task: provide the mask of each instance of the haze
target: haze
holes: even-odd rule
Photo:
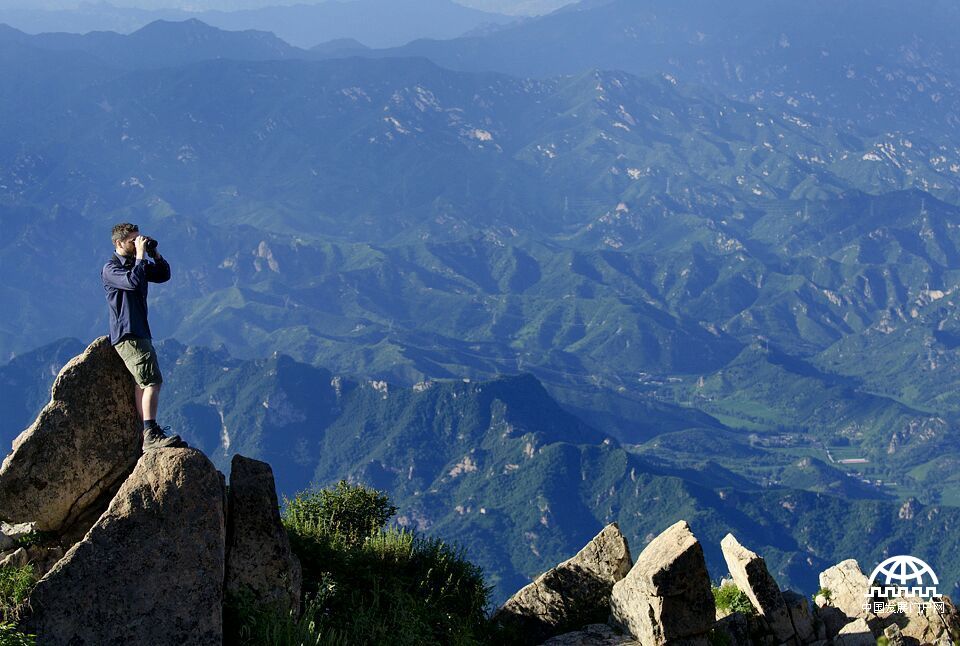
[[[169,9],[177,9],[191,11],[209,11],[213,10],[226,11],[246,10],[272,6],[280,6],[298,4],[323,4],[320,0],[300,0],[296,2],[288,0],[125,0],[114,3],[101,3],[79,2],[71,0],[0,0],[0,22],[4,22],[3,11],[13,9],[67,10],[81,8],[92,8],[98,5],[109,4],[118,7],[152,10]],[[461,0],[457,3],[476,9],[513,15],[535,15],[547,13],[570,2],[566,0]]]

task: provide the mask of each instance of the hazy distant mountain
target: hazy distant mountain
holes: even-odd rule
[[[318,44],[311,48],[311,53],[318,55],[323,58],[337,58],[345,56],[363,54],[370,49],[358,41],[350,38],[337,39]]]
[[[90,31],[112,31],[130,33],[158,20],[172,21],[199,20],[212,26],[233,31],[257,30],[271,32],[285,41],[299,47],[308,48],[326,41],[351,38],[373,47],[398,46],[419,38],[453,38],[482,26],[510,23],[513,18],[500,14],[476,10],[448,0],[331,0],[326,2],[268,6],[235,11],[159,9],[151,10],[115,7],[106,3],[84,4],[73,10],[47,11],[36,9],[11,9],[0,12],[0,21],[28,33],[55,32],[86,33]]]
[[[623,70],[640,75],[667,73],[685,83],[701,84],[751,102],[858,124],[880,132],[890,129],[923,132],[930,136],[951,135],[951,150],[960,142],[959,122],[953,117],[960,109],[960,45],[953,36],[960,27],[960,5],[944,0],[925,3],[922,11],[906,0],[860,0],[838,3],[827,0],[744,0],[732,3],[703,0],[616,0],[612,2],[586,2],[487,36],[443,41],[418,41],[388,55],[425,56],[445,67],[466,70],[490,70],[525,76],[548,77],[560,74],[576,74],[594,68]]]
[[[74,52],[83,52],[97,58],[108,68],[133,69],[175,66],[198,61],[216,59],[247,60],[265,60],[299,58],[307,56],[305,52],[289,45],[268,32],[256,31],[231,32],[218,29],[194,19],[180,22],[155,21],[129,35],[124,35],[111,32],[91,32],[86,34],[46,33],[30,36],[9,28],[0,26],[0,43],[16,43],[38,49],[68,53],[67,58]],[[12,59],[4,67],[9,68],[14,64]]]
[[[459,4],[481,10],[519,16],[533,16],[547,14],[559,8],[576,2],[569,0],[457,0]]]

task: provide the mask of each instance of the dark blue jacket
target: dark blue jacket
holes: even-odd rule
[[[148,310],[147,306],[148,282],[160,283],[168,281],[171,275],[169,264],[159,254],[152,265],[145,259],[137,261],[132,257],[121,257],[114,254],[104,266],[101,274],[109,311],[110,341],[115,345],[127,337],[152,338],[147,318]]]

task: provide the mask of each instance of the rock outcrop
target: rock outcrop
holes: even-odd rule
[[[755,609],[779,642],[787,642],[796,638],[796,633],[789,611],[777,583],[770,574],[763,558],[741,545],[732,534],[727,534],[721,542],[721,549],[732,579],[736,586],[747,595]]]
[[[119,357],[105,336],[94,342],[79,356],[70,361],[61,371],[53,386],[51,400],[43,409],[34,423],[13,442],[13,450],[0,467],[0,519],[17,522],[34,521],[38,530],[61,532],[78,521],[90,507],[105,507],[119,482],[131,471],[141,451],[141,431],[134,400],[134,383]]]
[[[837,644],[850,644],[865,643],[868,638],[863,635],[865,626],[874,641],[885,634],[893,625],[897,627],[890,632],[906,644],[934,644],[944,640],[950,643],[951,635],[955,638],[960,637],[960,614],[949,597],[942,596],[927,600],[914,597],[901,597],[877,612],[865,610],[865,604],[872,600],[868,595],[870,588],[868,577],[862,572],[856,560],[848,559],[822,572],[819,578],[821,587],[829,591],[829,597],[817,596],[818,614],[824,623],[827,636]],[[942,604],[942,610],[938,607],[937,603]]]
[[[606,624],[592,624],[586,626],[581,630],[562,634],[551,638],[544,642],[542,646],[643,646],[629,636],[622,635]]]
[[[553,636],[593,623],[606,621],[609,614],[610,597],[613,586],[630,571],[632,562],[628,544],[615,522],[606,527],[573,557],[542,574],[511,597],[495,614],[492,618],[522,643],[537,643]]]
[[[873,634],[870,627],[865,619],[861,617],[845,625],[839,632],[834,639],[835,646],[876,646],[876,639]]]
[[[629,573],[612,588],[611,607],[613,621],[645,646],[659,646],[665,644],[707,644],[707,634],[715,622],[715,605],[702,547],[685,521],[679,521],[651,541],[641,553]]]
[[[816,641],[824,636],[818,635],[816,628],[818,623],[813,616],[807,597],[803,595],[790,590],[782,591],[782,596],[787,607],[798,641],[803,644],[808,644]]]
[[[869,580],[862,572],[857,561],[853,559],[848,559],[823,571],[819,576],[820,589],[828,590],[830,594],[830,605],[839,610],[846,616],[848,622],[862,613],[869,586]]]
[[[148,644],[155,646],[217,645],[222,642],[222,609],[225,535],[224,496],[220,474],[203,454],[193,449],[162,449],[144,454],[107,509],[83,539],[72,548],[38,584],[31,596],[32,613],[26,624],[44,646],[87,644],[93,645]]]
[[[292,551],[288,537],[281,522],[273,473],[270,464],[236,455],[232,459],[228,502],[225,592],[230,595],[252,594],[258,605],[271,604],[285,611],[298,609],[301,589],[301,570],[299,561]]]

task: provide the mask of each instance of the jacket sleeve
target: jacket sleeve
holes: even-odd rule
[[[102,281],[105,286],[121,290],[130,291],[136,290],[147,280],[146,269],[146,260],[140,260],[130,269],[125,269],[121,266],[111,263],[107,263],[102,270]]]
[[[169,263],[163,257],[158,254],[153,263],[145,263],[146,267],[146,277],[149,282],[162,283],[168,281],[171,277],[171,273]]]

